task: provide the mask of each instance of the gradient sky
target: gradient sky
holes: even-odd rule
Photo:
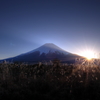
[[[80,54],[80,51],[87,48],[89,49],[93,49],[98,55],[100,52],[100,0],[0,0],[0,59],[11,57],[30,51],[46,43],[53,43],[65,50],[72,53]]]

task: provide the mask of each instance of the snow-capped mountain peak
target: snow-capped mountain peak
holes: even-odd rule
[[[45,44],[40,47],[29,52],[27,53],[33,53],[31,52],[39,51],[40,53],[40,54],[44,53],[48,54],[46,53],[53,52],[51,53],[57,52],[67,54],[68,54],[70,53],[64,50],[52,43],[47,43]]]
[[[52,43],[47,43],[39,47],[38,48],[26,53],[18,55],[18,56],[13,57],[1,60],[4,61],[5,60],[10,62],[14,61],[12,62],[29,62],[29,63],[33,62],[44,61],[48,61],[52,60],[56,58],[65,62],[66,61],[73,61],[75,58],[80,57],[80,56],[73,54],[64,50]]]

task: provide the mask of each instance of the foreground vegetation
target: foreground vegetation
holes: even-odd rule
[[[15,99],[23,100],[27,99],[32,100],[37,100],[41,99],[46,100],[98,100],[100,97],[100,67],[99,62],[95,64],[96,63],[92,63],[89,61],[90,62],[71,64],[70,65],[64,64],[40,64],[42,63],[32,65],[22,64],[6,64],[4,63],[0,64],[0,98],[6,100],[4,99],[8,99],[13,100],[11,99],[17,100]]]

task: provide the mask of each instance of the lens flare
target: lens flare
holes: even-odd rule
[[[94,51],[90,50],[84,50],[83,53],[82,51],[80,55],[85,57],[89,60],[91,60],[93,58],[97,58],[97,57]]]

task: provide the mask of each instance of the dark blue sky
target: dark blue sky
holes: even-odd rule
[[[63,49],[73,53],[80,54],[79,50],[80,51],[81,51],[86,48],[92,49],[96,51],[95,52],[99,54],[100,52],[100,24],[100,1],[98,0],[0,0],[0,59],[6,58],[18,55],[22,53],[24,53],[34,49],[46,43],[53,43],[57,45]]]

